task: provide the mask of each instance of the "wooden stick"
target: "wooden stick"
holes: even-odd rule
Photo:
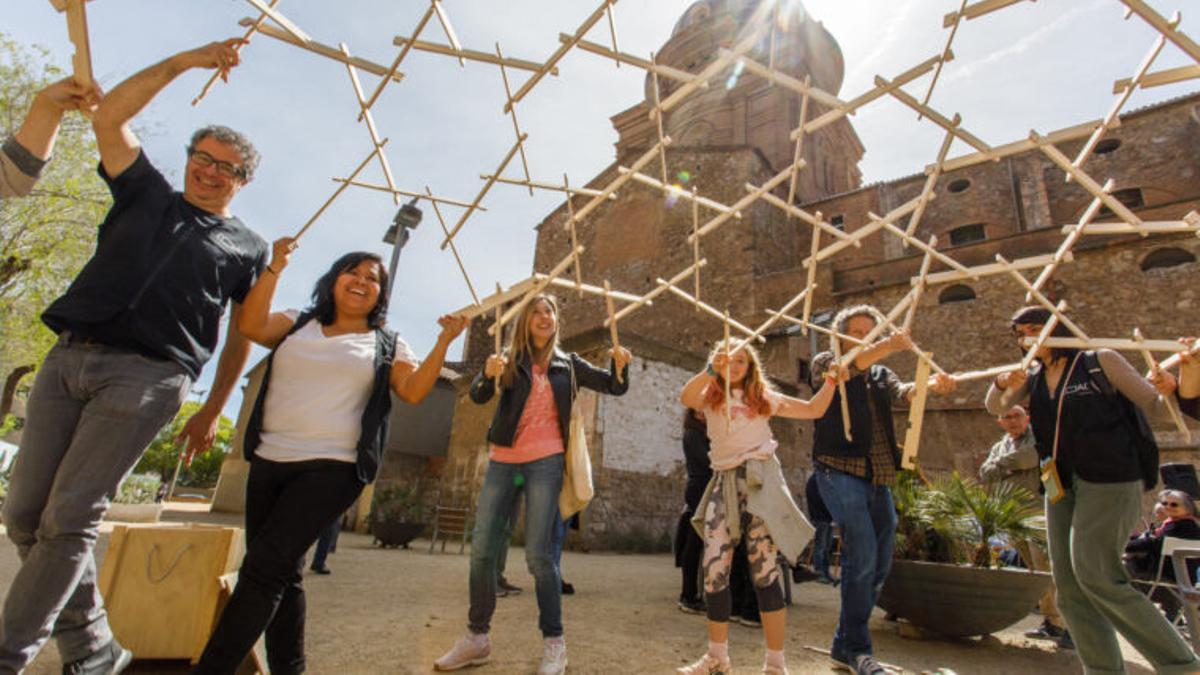
[[[873,214],[870,222],[851,233],[847,238],[833,243],[820,250],[816,256],[811,256],[803,261],[804,266],[810,266],[830,257],[853,243],[870,235],[889,224],[913,211],[921,198],[917,197],[898,207],[881,218]]]
[[[951,120],[927,105],[922,104],[909,94],[898,87],[890,87],[890,83],[884,78],[876,76],[875,81],[878,86],[889,87],[887,93],[915,111],[922,114],[936,124],[986,155],[992,153],[992,148],[986,143]]]
[[[959,383],[969,381],[984,379],[993,379],[1002,374],[1015,371],[1022,368],[1021,363],[1013,363],[984,370],[955,373],[951,376]]]
[[[1124,222],[1091,223],[1085,233],[1089,235],[1115,235],[1145,232],[1154,234],[1185,233],[1200,234],[1200,213],[1192,211],[1181,221],[1143,221],[1142,228],[1136,228]],[[1070,232],[1076,228],[1068,225],[1062,228],[1062,232]]]
[[[1107,349],[1136,352],[1145,349],[1155,352],[1168,352],[1175,353],[1185,351],[1185,346],[1175,340],[1157,339],[1146,339],[1140,342],[1128,339],[1108,338],[1092,338],[1086,341],[1078,338],[1068,337],[1052,337],[1045,340],[1045,346],[1059,348],[1090,349]],[[1163,361],[1162,367],[1166,365],[1167,361]]]
[[[894,326],[894,322],[900,314],[904,312],[912,302],[915,296],[915,289],[913,289],[900,300],[884,317],[884,321],[876,324],[862,340],[863,344],[856,346],[839,360],[839,366],[847,367],[856,360],[857,356],[889,327]]]
[[[611,292],[611,286],[609,280],[605,278],[604,285],[604,295],[610,333],[610,337],[614,354],[620,347],[617,322],[614,318],[615,313],[613,300]],[[623,378],[618,368],[617,377],[618,383],[623,383]]]
[[[917,364],[914,378],[915,394],[910,403],[910,408],[904,440],[901,468],[911,470],[916,470],[923,421],[929,387],[930,368],[928,362],[921,360]]]
[[[1189,55],[1194,60],[1200,64],[1200,45],[1195,42],[1184,33],[1171,25],[1172,24],[1142,0],[1119,0],[1141,18],[1162,34],[1169,40]]]
[[[1038,149],[1038,144],[1031,140],[1026,139],[991,148],[991,153],[975,152],[948,160],[942,167],[943,173],[947,173],[988,161],[992,161]],[[1062,129],[1048,134],[1043,138],[1048,142],[1055,144],[1072,141],[1090,135],[1102,121],[1097,120]],[[926,175],[932,171],[934,165],[930,165],[925,168]]]
[[[533,287],[535,280],[532,276],[515,284],[505,291],[483,298],[481,302],[464,307],[452,314],[470,319],[486,314],[495,307],[503,304],[521,296],[529,289]],[[493,330],[488,333],[493,334]]]
[[[436,0],[433,0],[420,19],[409,40],[402,45],[400,50],[393,62],[364,105],[364,110],[359,117],[360,121],[366,112],[374,105],[391,79],[392,75],[398,72],[399,67],[408,54],[417,39],[435,13]]]
[[[396,36],[393,40],[394,46],[403,46],[410,44],[416,50],[496,65],[500,65],[501,61],[493,54],[481,51],[468,49],[456,49],[451,46],[430,42],[415,40],[402,36]],[[522,59],[505,58],[502,62],[506,67],[528,71],[539,71],[543,64]],[[558,72],[557,68],[552,68],[548,71],[548,75],[557,76]]]
[[[85,87],[91,87],[94,83],[90,46],[90,37],[87,22],[85,0],[65,0],[65,7],[59,11],[65,10],[69,40],[73,44],[72,67],[75,80]]]
[[[618,40],[611,6],[614,0],[605,4],[605,9],[607,20],[609,26],[612,44],[612,49],[613,53],[619,53]],[[614,58],[615,67],[619,69],[621,61]]]
[[[498,183],[520,186],[552,191],[564,192],[570,195],[596,196],[601,194],[600,190],[581,187],[564,188],[564,186],[560,185],[529,180],[520,180],[507,178],[490,174],[479,174],[480,179],[486,180],[493,179]],[[609,194],[607,198],[614,200],[617,198],[617,194]]]
[[[944,27],[949,27],[960,18],[971,20],[975,19],[987,14],[1023,1],[1024,0],[981,0],[973,4],[962,7],[957,13],[954,12],[948,13],[943,17]]]
[[[927,284],[927,280],[932,261],[932,250],[936,249],[937,241],[936,235],[931,235],[929,243],[929,247],[925,252],[920,269],[913,286],[916,291],[915,297],[906,314],[902,327],[902,331],[910,331],[915,315],[918,306]]]
[[[1200,78],[1200,65],[1187,65],[1173,68],[1169,68],[1146,74],[1139,83],[1139,88],[1145,89],[1172,84],[1193,79]],[[1130,85],[1132,78],[1126,78],[1114,81],[1112,93],[1119,94]]]
[[[574,218],[573,196],[570,190],[568,174],[564,171],[563,178],[563,189],[566,194],[566,204],[568,211],[568,222],[570,226],[570,233],[572,250],[578,250],[579,245],[578,242],[577,229]],[[577,254],[573,264],[576,286],[580,299],[583,294],[582,287],[582,277],[581,264]]]
[[[958,11],[955,16],[951,26],[951,30],[942,53],[942,60],[937,64],[932,79],[925,95],[921,102],[924,105],[928,105],[935,87],[937,83],[945,61],[947,56],[952,53],[951,47],[962,19],[969,0],[962,0]],[[922,118],[922,114],[918,112],[918,121]]]
[[[665,292],[683,279],[692,274],[707,264],[707,259],[702,259],[678,273],[669,280],[657,285],[654,289],[624,307],[616,313],[615,319],[620,320],[637,309],[645,305],[651,305],[653,299]],[[702,304],[698,300],[689,297],[698,308]],[[603,325],[608,326],[607,319]]]
[[[802,334],[808,336],[808,328],[807,324],[810,320],[814,293],[810,293],[805,296],[802,314],[802,319],[804,323],[801,326]],[[820,230],[815,228],[811,232],[810,258],[815,259],[820,249]],[[810,265],[807,269],[806,288],[817,288],[816,279],[817,265]]]
[[[1103,202],[1094,197],[1076,225],[1070,226],[1071,230],[1060,244],[1051,261],[1038,275],[1032,285],[1034,289],[1040,291],[1056,271],[1059,264],[1069,255],[1077,241],[1091,225],[1091,222],[1098,212]],[[1116,184],[1110,177],[1102,187],[1103,192],[1110,193]],[[1027,303],[1032,301],[1032,292],[1027,292],[1026,297]]]
[[[498,40],[495,44],[497,57],[500,62],[499,69],[501,74],[507,101],[512,101],[512,96],[506,68],[503,64],[503,56]],[[527,188],[531,197],[534,195],[533,187],[529,184],[531,181],[526,155],[523,147],[523,143],[518,143],[519,151]],[[516,114],[516,109],[514,105],[509,105],[508,110],[512,122],[515,138],[520,139],[522,135]]]
[[[246,0],[250,4],[260,11],[259,12],[268,16],[285,31],[294,38],[301,42],[310,42],[311,38],[285,16],[276,10],[270,5],[265,4],[262,0]]]
[[[856,345],[865,344],[862,340],[835,331],[806,320],[798,319],[769,308],[764,310],[769,314],[776,315],[783,321],[794,324],[804,329],[809,329],[822,334],[844,340]]]
[[[1055,304],[1047,298],[1029,282],[1025,278],[1022,274],[1014,269],[1010,269],[1008,273],[1023,287],[1027,290],[1028,296],[1056,315],[1059,321],[1063,323],[1071,332],[1079,338],[1085,340],[1090,339],[1082,329],[1064,314],[1060,313]],[[995,257],[999,263],[1008,264],[1008,261],[998,252]]]
[[[792,166],[793,171],[790,178],[787,204],[794,204],[799,172],[800,163],[802,160],[802,154],[805,136],[803,132],[795,142],[794,156]],[[807,116],[810,95],[807,91],[802,96],[799,122],[801,131]],[[811,82],[811,76],[806,74],[804,83],[807,87]],[[787,212],[789,221],[792,215],[789,209]]]
[[[927,285],[934,285],[961,281],[1006,273],[1011,269],[1022,269],[1041,268],[1053,261],[1054,257],[1052,253],[1015,260],[1008,265],[993,263],[969,267],[969,274],[954,270],[928,274]],[[1073,259],[1073,255],[1069,253],[1063,260],[1070,263]]]
[[[451,240],[450,245],[451,251],[467,285],[475,304],[479,304],[480,301],[476,293],[472,283],[455,244]],[[445,220],[442,215],[437,201],[432,199],[432,192],[427,184],[426,191],[430,198],[435,214],[444,234],[448,236],[449,232]]]
[[[694,306],[695,311],[699,313],[699,307],[698,303],[701,295],[700,263],[701,259],[700,254],[700,237],[698,233],[699,227],[699,204],[697,187],[693,184],[691,189],[692,201],[692,220],[693,226],[692,231],[693,237],[692,242],[693,246],[694,270],[694,296],[696,299]]]
[[[757,186],[747,183],[746,188],[750,193],[730,207],[732,211],[739,212],[751,205],[763,195],[777,187],[790,177],[792,169],[790,166],[774,176],[761,186]],[[689,237],[689,243],[696,238],[703,236],[714,230],[732,217],[732,213],[727,212],[718,215],[708,221]]]
[[[666,65],[654,63],[628,53],[614,51],[608,47],[584,40],[579,40],[575,46],[581,50],[596,54],[649,71],[653,70],[661,76],[686,83],[697,79],[696,75]],[[561,32],[559,38],[560,42],[572,42],[573,36]],[[707,82],[703,82],[698,85],[705,90],[708,86]]]
[[[584,283],[577,284],[572,280],[556,277],[551,277],[543,273],[534,273],[533,278],[539,281],[548,279],[548,286],[554,286],[578,291],[580,295],[587,294],[604,297],[604,288]],[[613,299],[625,302],[633,302],[640,301],[643,297],[634,294],[613,290],[609,292]],[[653,305],[653,302],[646,302],[647,305]]]
[[[354,171],[346,182],[341,183],[334,192],[318,210],[300,229],[293,238],[298,240],[323,213],[328,207],[346,188],[350,183],[377,154],[381,152],[383,147],[387,144],[388,139],[384,138],[379,145],[374,146],[373,150]]]
[[[582,252],[584,247],[580,246],[569,253],[545,275],[535,275],[533,285],[521,300],[508,309],[502,316],[501,325],[508,323],[514,316],[518,315],[531,300],[547,286],[551,283],[551,280],[561,275],[573,261],[575,256]]]
[[[619,175],[604,188],[602,189],[600,194],[596,196],[574,215],[573,220],[578,223],[602,203],[607,196],[613,193],[631,179],[631,176],[651,161],[658,154],[658,143],[635,161],[625,172],[618,171]],[[668,136],[663,139],[662,144],[669,145],[673,140]],[[569,227],[569,223],[563,226]]]
[[[666,151],[666,147],[663,141],[665,137],[663,125],[663,114],[658,114],[653,116],[656,123],[656,128],[661,165],[661,181],[665,186],[669,183],[667,167]],[[653,101],[655,109],[659,109],[661,105],[659,83],[657,70],[653,69],[650,72],[652,80],[651,85],[653,96]],[[652,65],[655,61],[655,57],[652,51],[651,56]],[[614,45],[615,43],[615,33],[614,35]]]
[[[345,63],[355,95],[360,107],[360,120],[365,121],[372,142],[377,148],[380,144],[380,138],[372,116],[366,103],[362,87],[356,70],[350,60],[351,56],[346,43],[339,43],[339,49],[347,59]],[[396,191],[396,186],[390,166],[385,153],[381,152],[378,155],[387,185],[392,194],[395,206],[401,203],[400,196]]]
[[[973,279],[977,279],[972,273],[970,269],[957,261],[905,232],[884,218],[884,229],[935,258],[955,270],[967,275],[971,275]],[[868,211],[869,216],[873,219],[881,219],[876,215]]]
[[[690,303],[694,303],[695,299],[686,292],[671,284],[668,281],[658,277],[655,282],[669,291],[684,300]],[[699,305],[702,311],[706,313],[720,321],[725,321],[725,316],[718,310],[700,300]],[[752,334],[752,330],[731,317],[729,320],[729,325],[746,335]],[[759,336],[759,342],[765,343],[765,339]],[[618,312],[618,318],[620,318],[620,312]]]
[[[559,47],[525,83],[519,88],[517,92],[505,105],[504,112],[513,104],[522,100],[537,83],[541,81],[550,69],[556,66],[557,64],[578,41],[582,39],[591,28],[604,16],[610,4],[617,0],[604,0],[601,4],[577,29],[569,41],[560,43]]]
[[[730,350],[730,314],[727,307],[724,312],[724,339],[722,348],[726,356],[724,375],[725,401],[725,414],[727,426],[731,423],[731,410],[732,406],[731,391],[731,363],[733,354]]]
[[[1022,339],[1022,343],[1029,347],[1027,352],[1021,362],[1021,370],[1028,370],[1036,356],[1037,351],[1046,343],[1060,318],[1068,306],[1065,300],[1060,300],[1056,308],[1038,336],[1031,344],[1029,338]]]
[[[343,178],[333,176],[332,181],[372,190],[392,193],[398,195],[421,199],[434,203],[434,202],[462,207],[469,207],[471,203],[442,197],[430,196],[424,193],[413,192],[397,188],[393,189],[385,185],[381,185]],[[487,211],[487,208],[478,205],[477,211]]]
[[[640,172],[634,172],[628,168],[619,166],[617,171],[623,174],[631,174],[633,180],[658,189],[667,194],[671,194],[694,202],[718,213],[728,213],[737,219],[741,219],[742,213],[714,200],[698,195],[695,190],[689,191],[678,189],[674,186],[663,183],[657,179]]]
[[[495,317],[494,324],[497,328],[494,332],[494,339],[495,353],[498,358],[502,353],[502,336],[503,332],[502,328],[501,317],[502,303],[497,303],[495,307]],[[502,373],[497,373],[494,379],[494,384],[497,393],[499,393]],[[501,286],[497,281],[496,286],[496,296],[504,295]],[[478,299],[475,304],[479,304]]]
[[[303,42],[296,39],[286,32],[270,24],[262,23],[258,28],[257,33],[301,48],[332,60],[345,63],[345,56],[336,48],[314,41]],[[377,63],[356,57],[350,61],[358,68],[376,75],[383,76],[388,73],[388,68]],[[258,20],[249,18],[244,18],[239,21],[239,25],[246,26],[253,26]],[[392,74],[391,79],[397,82],[401,81],[404,77],[403,73],[397,72]]]
[[[495,183],[494,178],[486,181],[483,187],[452,229],[450,233],[439,247],[444,250],[465,223],[472,213],[478,208],[481,201]],[[529,135],[525,134],[519,136],[502,161],[493,175],[500,175]]]
[[[939,54],[917,65],[901,74],[884,86],[879,85],[863,94],[849,101],[802,125],[802,129],[793,130],[790,137],[794,141],[801,132],[810,134],[819,129],[841,118],[853,113],[863,106],[885,95],[891,90],[902,86],[924,75],[934,68],[936,64],[943,60],[943,56]],[[947,60],[953,60],[952,52]]]
[[[195,106],[205,98],[222,74],[220,69],[216,69],[209,78],[199,94],[193,100],[191,105]],[[248,41],[260,28],[263,23],[269,16],[264,13],[260,13],[259,17],[250,25],[242,37],[242,41]],[[270,7],[274,8],[280,0],[271,0]],[[240,51],[242,44],[234,45],[235,51]]]
[[[847,442],[853,442],[848,404],[847,392],[844,379],[838,375],[837,380],[840,408],[841,421],[844,433],[844,437]],[[832,339],[831,344],[835,364],[840,367],[844,367],[841,351],[840,340]]]
[[[1174,403],[1173,397],[1165,397],[1158,393],[1158,398],[1162,400],[1178,430],[1182,433],[1185,441],[1190,443],[1191,439],[1191,432]],[[1158,370],[1160,366],[1156,361],[1149,350],[1141,349],[1139,351],[1147,365],[1150,372]],[[1133,333],[1133,340],[1139,343],[1144,342],[1145,339],[1139,328],[1134,328]]]
[[[818,215],[814,215],[794,205],[790,205],[781,198],[768,191],[761,196],[762,200],[783,210],[791,216],[793,215],[812,226],[821,230],[837,239],[848,240],[857,248],[861,247],[861,242],[857,239],[851,240],[851,236],[833,226]]]
[[[723,71],[753,48],[757,43],[763,29],[762,20],[771,9],[771,3],[761,3],[744,25],[751,28],[731,50],[722,50],[714,60],[710,63],[691,81],[685,83],[661,102],[660,106],[649,111],[651,119],[659,113],[668,111],[691,94],[705,83]]]
[[[809,96],[818,102],[831,108],[839,108],[847,104],[836,96],[818,87],[812,85],[810,76],[806,76],[804,81],[798,80],[776,70],[766,67],[748,56],[743,56],[741,61],[745,66],[746,71],[753,73],[773,83],[789,89],[803,96]],[[723,55],[730,51],[722,48],[717,52]],[[802,113],[799,124],[804,124],[806,117]]]
[[[1163,370],[1168,370],[1180,365],[1182,361],[1182,356],[1186,354],[1193,357],[1200,356],[1200,341],[1198,341],[1193,348],[1189,350],[1181,346],[1179,351],[1161,362],[1159,365]]]
[[[1040,136],[1035,131],[1031,131],[1030,139],[1038,145],[1040,150],[1056,164],[1075,179],[1079,184],[1098,198],[1116,215],[1135,228],[1141,228],[1141,219],[1134,214],[1123,204],[1103,190],[1102,186],[1083,170],[1072,165],[1071,161],[1059,150]],[[1149,233],[1142,232],[1143,236]]]
[[[461,67],[465,67],[465,60],[462,54],[462,47],[441,5],[440,0],[431,0],[431,4],[451,48],[458,52],[457,56]]]
[[[780,315],[785,314],[798,304],[799,304],[815,290],[816,284],[807,287],[791,299],[780,308],[778,314],[770,316],[751,333],[751,335],[741,340],[734,349],[732,353],[736,353],[740,351],[752,341],[765,334],[768,329],[780,320]]]
[[[952,131],[947,131],[932,170],[928,174],[920,196],[920,200],[904,231],[909,235],[913,235],[922,218],[929,201],[933,199],[935,186],[942,172],[942,168],[949,150],[953,143],[955,135]],[[956,128],[961,122],[961,117],[956,113],[950,123]],[[909,244],[905,239],[904,248]]]

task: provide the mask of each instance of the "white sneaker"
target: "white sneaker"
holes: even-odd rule
[[[544,650],[542,660],[538,670],[538,675],[561,675],[566,672],[567,662],[565,641],[561,638],[549,638],[544,640]]]
[[[676,671],[677,675],[731,675],[733,671],[729,660],[721,660],[709,653],[705,653],[699,660],[687,666],[679,667]]]
[[[466,667],[486,664],[490,659],[490,638],[485,634],[468,634],[458,639],[452,649],[439,658],[434,663],[434,671],[452,671],[461,669]]]

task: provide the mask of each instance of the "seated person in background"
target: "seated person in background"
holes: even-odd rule
[[[1127,568],[1134,577],[1146,580],[1153,580],[1159,569],[1163,539],[1167,537],[1200,540],[1200,525],[1197,521],[1196,507],[1191,497],[1183,491],[1167,489],[1160,492],[1156,512],[1161,505],[1166,517],[1162,524],[1130,539],[1125,548]],[[1169,590],[1160,587],[1153,590],[1150,598],[1161,606],[1168,619],[1173,620],[1178,614],[1180,606],[1177,596]],[[1174,570],[1170,560],[1162,560],[1161,582],[1171,583],[1175,581]],[[1138,584],[1144,589],[1145,585]]]

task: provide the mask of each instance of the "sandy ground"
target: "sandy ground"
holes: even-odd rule
[[[428,541],[417,540],[411,550],[375,548],[368,536],[344,533],[329,564],[334,574],[305,578],[308,603],[307,646],[309,673],[424,673],[432,671],[432,662],[466,629],[468,556],[454,553],[428,554]],[[571,673],[667,673],[700,655],[706,647],[704,619],[678,611],[679,574],[670,555],[625,555],[566,552],[563,572],[578,591],[562,600]],[[1041,620],[1033,614],[1011,629],[983,639],[953,641],[904,639],[877,609],[871,624],[878,658],[914,674],[946,667],[959,674],[1081,673],[1073,652],[1057,652],[1048,644],[1025,639],[1021,633]],[[523,549],[513,548],[509,563],[509,579],[527,590],[518,596],[499,599],[492,630],[493,656],[491,664],[466,673],[535,673],[541,650],[531,578],[524,568]],[[805,649],[805,645],[828,647],[838,610],[837,589],[812,583],[794,586],[794,604],[789,608],[787,656],[791,673],[831,673],[828,658]],[[730,636],[731,655],[737,674],[759,673],[762,656],[761,630],[733,625]],[[239,517],[209,515],[194,506],[168,509],[166,520],[239,523]],[[19,563],[13,546],[0,542],[0,588],[7,592]],[[58,654],[51,642],[27,671],[38,675],[60,672]],[[136,663],[130,671],[143,673],[186,672],[182,664]],[[1129,673],[1153,672],[1136,652],[1124,645]],[[108,539],[106,526],[97,554],[103,556]]]

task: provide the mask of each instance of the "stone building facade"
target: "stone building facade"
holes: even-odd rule
[[[667,293],[620,322],[621,340],[637,354],[625,398],[584,396],[598,499],[585,514],[582,536],[587,545],[606,546],[645,536],[660,541],[672,527],[681,507],[683,489],[679,389],[702,366],[721,325]],[[1053,252],[1062,240],[1061,226],[1075,223],[1092,198],[1037,150],[944,173],[916,234],[923,240],[936,233],[940,249],[967,265],[991,263],[998,252],[1011,260]],[[1093,336],[1124,337],[1136,326],[1155,338],[1196,333],[1199,239],[1189,235],[1084,237],[1047,289],[1050,296],[1066,299],[1077,322]],[[694,184],[703,195],[729,205],[791,163],[795,147],[787,136],[799,123],[798,97],[747,72],[721,85],[719,81],[664,116],[664,132],[675,140],[667,153],[670,175],[687,190]],[[1200,93],[1125,114],[1084,168],[1095,177],[1115,179],[1114,195],[1145,220],[1178,220],[1200,204]],[[709,262],[700,275],[701,299],[753,326],[805,287],[812,229],[761,200],[702,240],[701,253]],[[692,208],[687,200],[671,200],[655,189],[631,182],[577,227],[583,279],[641,295],[691,263]],[[1007,275],[932,287],[919,306],[913,338],[951,372],[1015,362],[1019,356],[1007,320],[1022,303],[1024,291]],[[920,193],[925,173],[862,187],[857,165],[864,149],[845,118],[807,139],[795,202],[850,233]],[[923,257],[890,235],[875,235],[819,265],[813,315],[827,318],[843,306],[865,302],[887,309],[907,293]],[[986,383],[972,383],[950,396],[929,398],[920,457],[928,471],[957,470],[972,473],[1000,431],[981,405]],[[696,73],[734,38],[752,3],[744,0],[701,0],[689,8],[658,55],[659,62]],[[843,65],[836,41],[795,2],[776,45],[776,65],[835,94],[840,87]],[[482,479],[491,406],[474,406],[464,395],[468,378],[463,377],[442,481],[468,500]],[[828,341],[779,327],[761,348],[769,374],[781,390],[808,398],[808,365]],[[602,300],[562,291],[560,317],[566,347],[601,361],[609,343]],[[611,118],[620,135],[614,163],[587,184],[600,189],[657,140],[650,88],[645,100]],[[798,495],[811,468],[811,423],[772,421],[789,481]],[[546,270],[563,258],[570,246],[565,202],[539,224],[534,270]],[[485,324],[476,323],[468,335],[467,370],[480,366],[492,348]],[[1190,460],[1195,450],[1167,425],[1159,430],[1165,460]],[[885,363],[909,379],[916,363],[911,355],[895,355]],[[769,58],[764,44],[750,56],[765,64]],[[1058,146],[1071,157],[1083,140]],[[900,409],[896,421],[901,429],[908,411]],[[643,171],[656,176],[656,162]],[[787,185],[775,193],[786,199]]]

